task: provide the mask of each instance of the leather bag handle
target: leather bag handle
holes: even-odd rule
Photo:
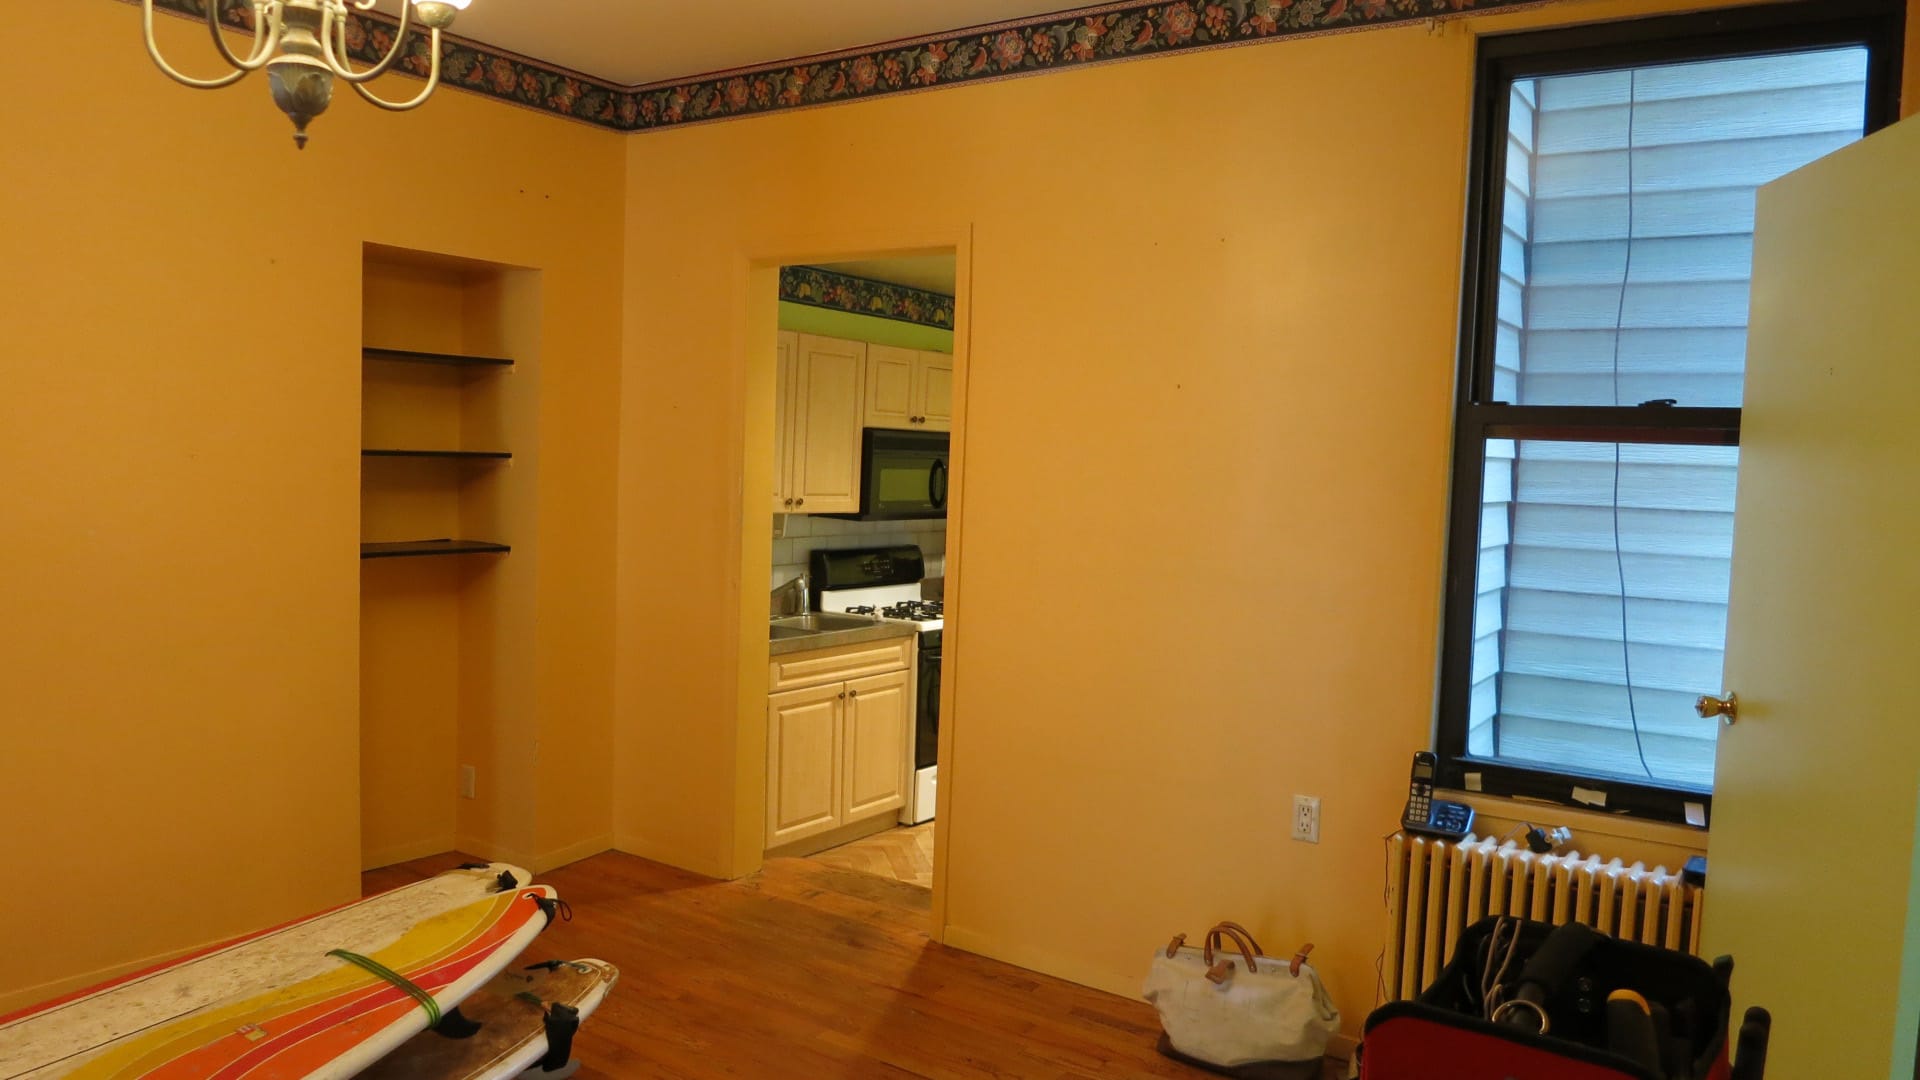
[[[1229,972],[1232,966],[1231,961],[1223,959],[1219,965],[1215,961],[1215,949],[1223,937],[1229,938],[1239,947],[1250,974],[1258,974],[1257,962],[1258,950],[1251,938],[1245,931],[1229,923],[1222,923],[1211,929],[1206,936],[1203,949],[1203,961],[1209,968],[1209,978],[1218,983],[1225,978],[1213,978],[1223,965]]]
[[[1301,967],[1315,947],[1313,943],[1309,942],[1302,945],[1292,958],[1289,967],[1290,976],[1297,978],[1300,974]]]
[[[1241,924],[1232,921],[1222,920],[1216,924],[1216,929],[1223,929],[1236,932],[1248,942],[1256,955],[1265,955],[1265,951],[1251,932]]]

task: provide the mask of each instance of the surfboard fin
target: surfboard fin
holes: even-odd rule
[[[549,1004],[545,1014],[544,1026],[548,1047],[546,1054],[539,1063],[540,1071],[551,1074],[565,1068],[571,1060],[571,1045],[581,1025],[579,1009],[556,1001]]]
[[[483,1025],[465,1016],[457,1006],[444,1012],[438,1024],[431,1028],[438,1034],[449,1039],[460,1040],[470,1038],[481,1030]]]

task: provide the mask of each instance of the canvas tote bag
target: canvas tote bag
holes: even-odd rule
[[[1314,969],[1304,961],[1312,946],[1304,946],[1290,961],[1265,957],[1249,932],[1234,922],[1221,922],[1206,933],[1201,949],[1185,945],[1185,934],[1176,936],[1165,949],[1155,954],[1143,994],[1158,1012],[1169,1043],[1180,1056],[1221,1067],[1316,1061],[1323,1057],[1330,1037],[1339,1030],[1339,1015]],[[1238,952],[1220,948],[1223,941]]]

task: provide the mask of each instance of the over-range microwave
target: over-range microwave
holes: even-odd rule
[[[865,428],[862,443],[860,513],[843,515],[820,515],[861,520],[891,520],[945,518],[949,478],[948,462],[950,438],[948,433]]]

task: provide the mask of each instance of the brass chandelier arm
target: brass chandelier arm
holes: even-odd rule
[[[414,109],[425,103],[438,86],[441,74],[441,31],[437,28],[430,30],[430,70],[425,86],[417,96],[405,102],[389,102],[377,96],[358,81],[349,82],[353,89],[358,95],[370,103],[384,110],[398,112]]]
[[[236,55],[227,44],[218,21],[219,0],[205,0],[209,30],[219,53],[230,65],[243,72],[255,71],[265,66],[279,46],[283,26],[280,16],[282,5],[280,0],[253,0],[252,4],[255,14],[255,41],[249,56],[243,59]]]
[[[243,67],[213,79],[199,79],[185,75],[171,67],[160,53],[154,33],[154,0],[142,0],[143,14],[143,30],[147,51],[158,67],[170,78],[186,86],[199,89],[215,89],[232,85],[251,73],[251,69]],[[217,36],[219,32],[217,18],[217,4],[208,2],[208,20]]]
[[[373,80],[388,71],[404,52],[411,23],[413,0],[402,0],[398,27],[392,46],[375,66],[363,72],[354,72],[347,44],[347,21],[349,17],[345,4],[336,5],[329,3],[320,37],[326,62],[339,78],[355,85]],[[356,2],[352,5],[359,10],[369,10],[373,4]],[[438,30],[434,32],[436,66],[438,59]]]

